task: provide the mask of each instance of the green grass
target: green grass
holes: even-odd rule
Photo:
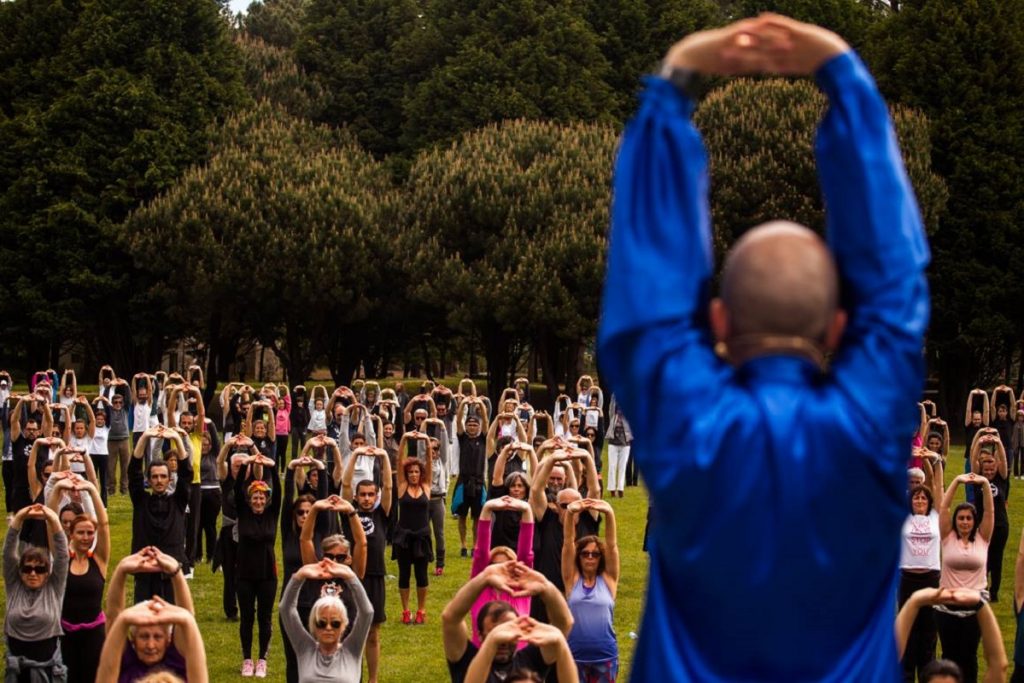
[[[457,522],[449,516],[446,520],[445,535],[448,550],[444,577],[430,576],[430,591],[427,604],[428,622],[421,626],[405,626],[400,621],[401,611],[397,587],[397,567],[388,554],[387,621],[382,628],[382,656],[380,680],[389,682],[445,681],[448,675],[442,647],[439,616],[442,608],[469,576],[470,560],[460,558]],[[623,499],[610,499],[619,520],[619,541],[622,557],[622,575],[616,607],[616,628],[619,638],[621,663],[620,671],[628,673],[635,642],[627,635],[638,630],[647,572],[647,558],[642,549],[647,500],[642,488],[630,488]],[[241,661],[238,624],[224,619],[222,608],[222,574],[212,574],[208,563],[196,567],[195,578],[190,583],[196,606],[197,617],[206,647],[211,680],[219,681],[237,678]],[[112,557],[115,562],[130,552],[131,506],[127,496],[115,496],[110,501],[109,511],[112,534]],[[275,605],[268,680],[284,680],[285,665]]]

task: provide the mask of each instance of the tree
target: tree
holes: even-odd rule
[[[218,135],[222,140],[207,165],[193,167],[169,191],[133,214],[128,222],[131,251],[139,262],[152,263],[162,287],[173,289],[182,303],[168,310],[183,326],[191,321],[212,345],[210,380],[225,379],[223,372],[235,353],[229,342],[245,336],[254,337],[277,354],[291,382],[303,382],[326,351],[326,335],[336,326],[364,323],[374,316],[382,273],[378,266],[391,237],[388,224],[379,222],[381,205],[390,202],[388,177],[346,130],[332,130],[291,116],[266,102],[229,120]],[[184,252],[180,260],[160,258],[173,250]],[[233,318],[242,322],[242,329],[227,325]],[[222,350],[217,348],[218,340],[228,341]]]
[[[167,337],[173,334],[135,298],[131,281],[139,276],[117,245],[119,225],[131,210],[172,183],[184,168],[206,157],[210,124],[222,119],[245,98],[234,50],[218,5],[204,0],[155,0],[145,3],[104,0],[87,3],[70,0],[60,3],[0,2],[0,223],[0,312],[5,322],[4,344],[15,345],[29,367],[55,362],[62,343],[73,339],[85,345],[89,356],[107,358],[120,367],[151,367],[159,358]]]
[[[332,97],[320,120],[335,125],[347,125],[365,148],[379,158],[401,150],[402,102],[409,79],[403,55],[395,46],[404,36],[414,31],[418,23],[419,4],[413,0],[310,0],[295,49],[300,65],[324,84]]]
[[[616,136],[612,127],[582,123],[564,124],[518,120],[489,126],[460,136],[449,148],[427,150],[415,158],[405,189],[405,250],[414,254],[410,298],[445,311],[448,323],[458,332],[478,334],[486,354],[489,392],[494,400],[511,380],[514,366],[512,351],[524,341],[540,344],[549,352],[545,375],[551,392],[556,392],[558,378],[552,370],[557,344],[576,344],[595,333],[607,222],[611,165]]]
[[[776,218],[786,218],[824,232],[824,213],[813,153],[814,130],[825,109],[826,98],[808,81],[738,79],[715,91],[701,102],[694,116],[695,123],[703,132],[709,154],[711,174],[711,203],[717,248],[721,252],[750,227]],[[927,119],[918,112],[899,106],[893,108],[892,115],[909,176],[914,186],[926,225],[931,232],[935,231],[947,197],[944,183],[931,169]]]
[[[859,49],[865,45],[873,25],[888,14],[888,8],[878,0],[726,0],[723,4],[728,15],[736,17],[755,16],[763,12],[773,12],[825,27],[839,34],[852,46]]]
[[[326,110],[330,97],[320,82],[302,70],[289,50],[266,43],[259,38],[242,33],[235,38],[242,60],[244,81],[253,99],[257,101],[266,100],[279,106],[294,116],[316,120]]]
[[[254,0],[249,6],[242,20],[241,26],[249,36],[257,38],[270,45],[285,49],[291,49],[298,39],[309,0]]]
[[[1013,381],[1010,372],[1014,357],[1024,352],[1024,309],[1019,305],[1024,288],[1020,266],[1024,257],[1024,126],[1020,113],[1024,108],[1024,2],[1018,0],[958,2],[954,0],[908,0],[880,26],[875,50],[868,52],[883,90],[889,97],[925,112],[931,121],[931,135],[936,170],[945,178],[949,188],[949,211],[933,241],[933,313],[928,346],[929,364],[941,379],[941,408],[956,411],[969,387],[1004,379]]]
[[[585,18],[580,4],[566,0],[542,0],[530,3],[520,0],[490,0],[470,3],[463,0],[435,0],[426,4],[422,29],[410,35],[403,44],[403,52],[409,56],[411,73],[416,76],[405,100],[403,142],[413,149],[452,139],[459,134],[493,122],[516,118],[612,123],[616,120],[614,92],[608,82],[612,75],[608,60],[600,53],[598,36]]]

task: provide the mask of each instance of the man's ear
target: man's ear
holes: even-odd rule
[[[716,342],[725,342],[729,334],[729,315],[728,310],[721,298],[716,297],[711,300],[709,308],[709,318],[710,326]]]
[[[825,350],[829,352],[837,349],[841,341],[848,320],[846,311],[839,307],[835,312],[827,327],[824,340]]]

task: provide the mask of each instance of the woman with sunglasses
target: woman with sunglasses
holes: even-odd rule
[[[304,449],[302,456],[289,462],[286,469],[284,488],[283,512],[280,523],[281,543],[283,562],[283,576],[285,583],[304,563],[302,557],[300,537],[307,519],[318,500],[325,498],[327,493],[327,477],[321,476],[317,477],[318,485],[315,494],[307,493],[295,497],[296,488],[304,488],[307,467],[322,472],[325,466],[322,462],[309,457]],[[298,681],[298,670],[294,650],[282,623],[283,640],[286,665],[286,682],[291,683]],[[309,590],[304,590],[299,598],[299,613],[307,617],[315,598],[309,596]],[[316,536],[321,540],[326,534],[326,518],[321,518],[315,526]],[[284,589],[282,585],[282,598]]]
[[[609,503],[601,500],[585,499],[570,503],[563,523],[562,572],[566,597],[575,625],[567,639],[578,669],[580,680],[590,683],[613,683],[617,680],[619,662],[617,642],[614,631],[614,607],[620,571],[615,515]],[[576,539],[576,517],[585,511],[594,511],[605,515],[605,538],[603,542],[596,536],[591,535]]]
[[[68,570],[69,558],[67,539],[56,512],[40,504],[34,504],[19,510],[8,528],[3,549],[3,566],[6,600],[4,628],[7,644],[7,662],[6,681],[21,683],[43,680],[52,680],[54,674],[64,670],[59,641],[62,631],[60,620]],[[48,548],[29,546],[19,554],[18,541],[21,528],[27,520],[45,521],[47,531]]]
[[[296,652],[300,683],[356,683],[361,676],[362,654],[373,618],[373,608],[360,581],[350,567],[325,559],[318,563],[306,565],[296,571],[286,588],[279,608],[283,626]],[[349,621],[348,611],[336,592],[338,587],[328,583],[322,590],[322,597],[313,605],[308,622],[308,631],[304,628],[297,609],[297,600],[304,583],[313,580],[327,581],[338,580],[343,581],[346,589],[355,599],[358,611],[348,636],[343,636]]]

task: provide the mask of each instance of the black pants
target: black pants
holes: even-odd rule
[[[12,509],[12,491],[11,487],[13,479],[14,469],[14,464],[12,460],[4,460],[2,463],[2,478],[4,489],[4,497],[5,511],[9,514],[13,514],[17,511]]]
[[[298,683],[299,679],[298,673],[297,660],[294,649],[291,644],[287,634],[284,629],[283,624],[279,618],[286,662],[286,683]],[[312,608],[312,604],[304,604],[300,601],[296,606],[300,621],[302,624],[306,625]]]
[[[913,683],[920,674],[920,670],[928,663],[934,660],[937,642],[937,629],[935,613],[931,606],[921,608],[910,631],[902,663],[903,679],[906,683]],[[903,571],[900,579],[898,600],[900,609],[915,591],[924,588],[935,588],[939,587],[940,571],[933,571],[918,573]]]
[[[197,562],[202,561],[204,542],[205,538],[206,558],[209,562],[213,558],[217,536],[217,522],[221,507],[221,492],[220,488],[207,489],[203,488],[201,492],[200,517],[199,532],[196,538],[195,557]]]
[[[187,570],[191,570],[196,563],[196,549],[200,525],[202,497],[202,489],[197,485],[191,485],[189,494],[188,512],[186,516],[185,542],[186,548],[186,566]]]
[[[292,453],[297,457],[301,452],[305,442],[306,432],[304,431],[292,431],[291,433]],[[285,459],[279,457],[279,461]]]
[[[237,571],[236,565],[237,559],[237,544],[232,537],[233,524],[231,525],[222,525],[218,542],[222,553],[221,564],[224,579],[223,600],[223,609],[226,617],[232,619],[238,616],[237,583],[236,579]]]
[[[626,479],[626,486],[636,486],[638,483],[639,475],[639,471],[636,465],[636,457],[630,457],[627,463],[625,479]]]
[[[268,653],[272,632],[272,614],[277,588],[277,577],[260,580],[238,579],[237,584],[237,591],[240,616],[239,629],[243,659],[252,659],[252,645],[254,624],[258,623],[259,639],[259,651],[257,659],[265,659]]]
[[[105,639],[105,630],[102,625],[97,628],[66,632],[61,638],[62,657],[67,668],[67,683],[93,683],[96,679],[101,653]]]
[[[170,578],[160,573],[140,573],[134,575],[134,594],[135,598],[134,602],[137,603],[150,599],[154,596],[158,595],[171,604],[174,604],[173,585]]]
[[[1024,666],[1018,665],[1015,661],[1012,675],[1010,679],[1010,683],[1024,683]]]
[[[105,507],[108,503],[107,479],[108,475],[108,454],[89,454],[94,466],[96,472],[100,497]]]
[[[992,536],[988,550],[987,563],[987,570],[990,574],[990,585],[989,589],[990,599],[994,602],[998,600],[998,594],[1001,583],[1003,557],[1009,534],[1009,526],[994,526]]]
[[[942,657],[954,662],[960,667],[964,683],[977,683],[978,668],[977,659],[977,652],[981,637],[979,624],[976,615],[961,617],[936,611],[936,619],[942,647]]]
[[[275,441],[275,454],[279,469],[283,472],[285,471],[289,461],[288,454],[288,446],[289,438],[288,434],[277,434]]]
[[[1020,447],[1010,455],[1012,462],[1012,476],[1021,476],[1024,472],[1024,447]],[[1015,676],[1016,674],[1016,668],[1015,670]]]

